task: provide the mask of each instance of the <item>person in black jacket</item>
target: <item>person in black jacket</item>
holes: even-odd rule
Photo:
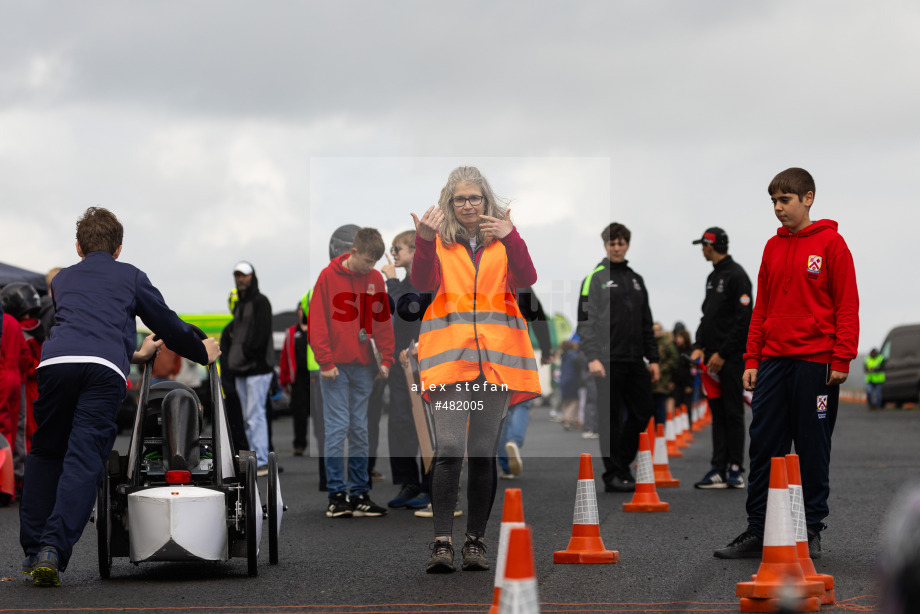
[[[258,279],[251,263],[243,261],[234,267],[234,278],[238,294],[238,299],[234,312],[231,343],[227,361],[230,372],[234,375],[236,388],[242,408],[247,439],[250,446],[255,451],[258,465],[258,475],[268,475],[269,434],[265,408],[265,402],[273,375],[274,352],[272,338],[272,311],[270,300],[259,292]]]
[[[710,470],[694,487],[702,489],[744,488],[743,468],[745,436],[743,392],[742,387],[743,359],[753,307],[751,282],[743,268],[728,255],[728,236],[721,228],[713,227],[706,230],[701,238],[692,242],[701,245],[703,256],[713,264],[713,270],[707,278],[706,295],[702,306],[703,314],[697,332],[691,361],[703,361],[708,374],[719,379],[721,386],[721,396],[707,399],[713,418],[712,430],[713,450]]]
[[[620,223],[610,223],[601,234],[608,255],[584,281],[581,292],[577,333],[581,340],[581,348],[588,361],[590,375],[596,378],[601,450],[605,468],[603,478],[606,492],[631,492],[635,490],[635,480],[629,468],[637,453],[639,434],[646,426],[653,412],[651,384],[659,379],[659,360],[647,290],[643,279],[629,267],[625,258],[631,238],[630,230]]]

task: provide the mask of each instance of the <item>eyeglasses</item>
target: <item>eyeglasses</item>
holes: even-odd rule
[[[474,207],[480,206],[484,202],[484,197],[479,195],[471,196],[467,198],[457,196],[452,198],[452,203],[454,207],[459,208],[464,207],[466,202],[467,202]]]

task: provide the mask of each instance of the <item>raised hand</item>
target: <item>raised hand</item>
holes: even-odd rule
[[[387,279],[392,279],[396,278],[396,271],[395,266],[392,262],[388,254],[385,254],[387,260],[387,264],[381,267],[381,271]]]
[[[482,221],[479,228],[484,232],[491,234],[495,239],[501,239],[508,235],[514,228],[510,215],[511,210],[509,207],[506,211],[503,219],[484,215],[479,216]]]
[[[430,241],[435,239],[441,225],[445,218],[439,207],[435,206],[431,206],[423,215],[421,220],[413,213],[410,214],[415,224],[416,232],[424,239]]]

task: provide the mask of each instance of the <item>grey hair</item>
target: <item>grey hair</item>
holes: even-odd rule
[[[446,245],[451,245],[459,239],[467,240],[471,238],[465,227],[458,220],[452,202],[456,186],[460,183],[470,183],[479,187],[485,200],[482,214],[503,219],[509,202],[496,196],[488,182],[476,167],[468,166],[461,166],[451,171],[446,184],[441,192],[438,204],[445,219],[439,230],[441,241]],[[490,235],[486,235],[482,230],[478,230],[476,236],[477,242],[487,246],[494,238]]]

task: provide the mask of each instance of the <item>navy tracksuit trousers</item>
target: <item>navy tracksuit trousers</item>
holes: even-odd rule
[[[37,372],[39,396],[34,405],[34,415],[37,425],[26,462],[20,511],[20,541],[26,556],[37,554],[43,546],[54,546],[59,554],[61,571],[66,567],[74,546],[81,536],[94,506],[106,463],[113,446],[117,432],[115,419],[126,392],[126,382],[119,373],[107,366],[93,363],[64,363],[40,367]]]
[[[769,484],[770,458],[789,454],[793,443],[800,460],[806,523],[809,528],[819,532],[824,526],[822,522],[828,513],[829,469],[832,435],[838,411],[839,386],[828,386],[826,382],[830,372],[829,364],[783,358],[773,358],[762,361],[758,370],[752,404],[753,416],[749,432],[750,440],[750,465],[747,500],[748,532],[763,537]]]

